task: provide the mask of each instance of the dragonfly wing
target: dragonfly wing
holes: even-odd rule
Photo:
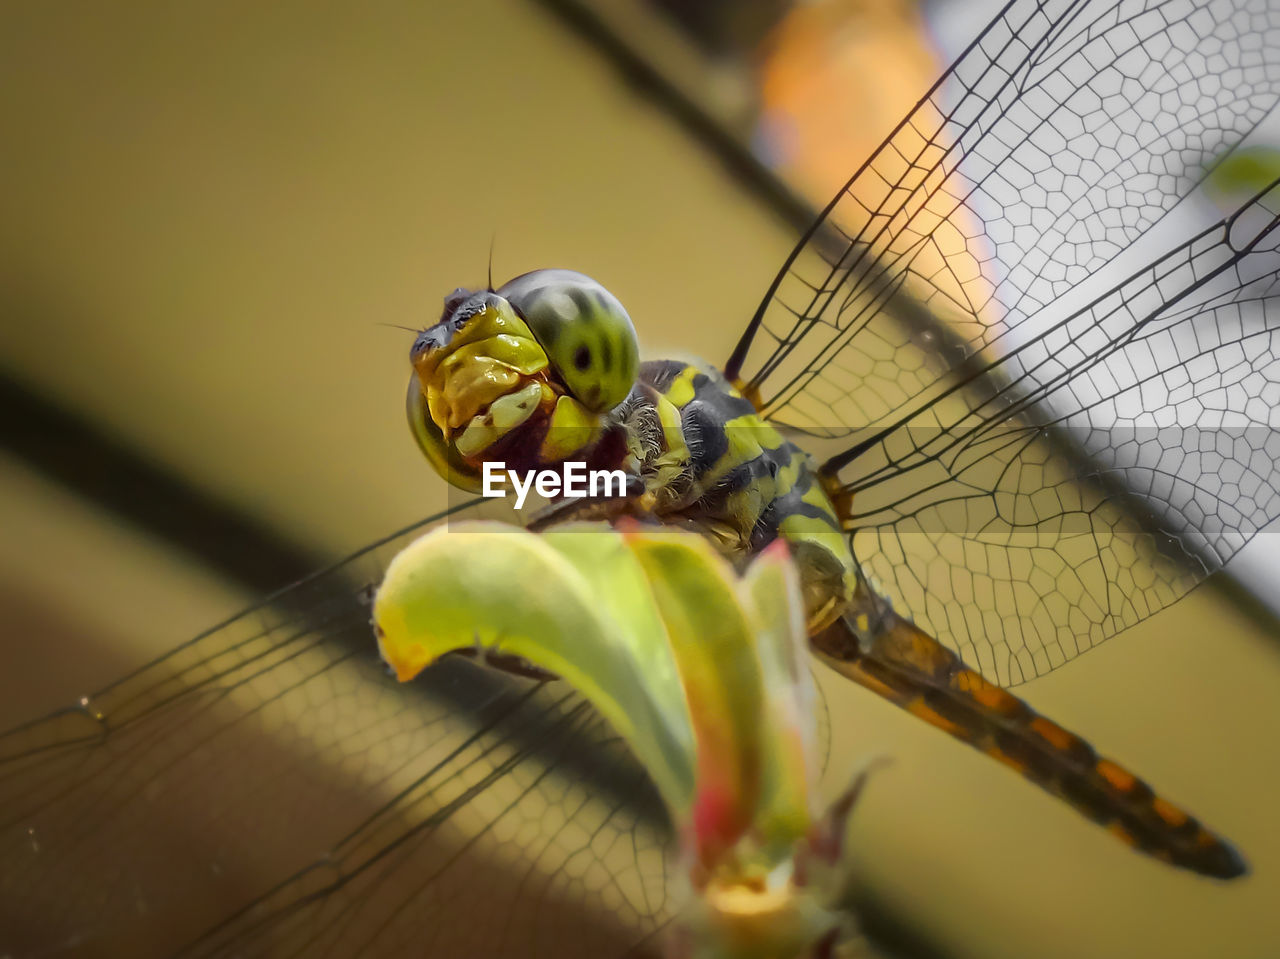
[[[1117,5],[1109,0],[1012,0],[837,195],[789,257],[724,368],[773,422],[813,435],[854,441],[896,420],[946,387],[955,368],[1017,340],[1018,329],[1081,287],[1186,196],[1210,167],[1268,114],[1280,95],[1280,11],[1267,1],[1215,4],[1176,0]]]
[[[1150,2],[1131,4],[1013,0],[838,195],[780,273],[726,368],[771,421],[809,435],[807,446],[847,495],[856,556],[891,597],[983,673],[1008,684],[1039,675],[1172,601],[1228,559],[1274,513],[1266,404],[1276,377],[1266,304],[1271,269],[1267,239],[1236,264],[1229,230],[1272,217],[1263,203],[1107,293],[1106,268],[1186,196],[1207,171],[1270,111],[1280,95],[1280,9],[1273,3]],[[1218,430],[1218,411],[1248,405],[1235,434]],[[1186,456],[1187,442],[1215,447]]]
[[[413,782],[333,847],[185,949],[182,956],[331,956],[473,955],[527,957],[656,955],[671,904],[665,868],[668,833],[660,802],[646,776],[611,729],[586,702],[559,683],[541,685],[501,679],[502,694],[485,700],[477,716],[483,728],[445,735],[438,721],[413,732],[425,748],[413,756]],[[451,662],[449,672],[481,673],[479,667]],[[436,674],[430,684],[458,680]]]
[[[592,956],[642,955],[670,908],[663,861],[668,825],[646,778],[611,731],[560,683],[538,685],[457,661],[441,663],[416,684],[398,685],[378,662],[364,589],[379,582],[385,562],[421,528],[386,541],[188,643],[71,709],[0,736],[0,950],[7,955],[170,955],[188,945],[190,955],[401,955],[409,942],[436,954],[565,956],[566,942]]]
[[[879,435],[839,475],[850,495],[855,551],[882,590],[977,669],[1008,686],[1041,675],[1169,604],[1222,565],[1280,512],[1280,435],[1275,432],[1280,370],[1280,185],[1274,185],[1245,207],[1143,270],[1085,308],[980,371],[982,390],[941,397]]]

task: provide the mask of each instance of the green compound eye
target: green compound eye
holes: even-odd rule
[[[551,366],[572,394],[586,408],[597,413],[607,412],[623,401],[635,383],[639,366],[639,351],[634,327],[624,307],[609,291],[585,274],[561,269],[543,269],[515,277],[495,292],[508,301],[526,323],[548,356]]]

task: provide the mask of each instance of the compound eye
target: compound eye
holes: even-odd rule
[[[512,279],[495,293],[506,299],[525,321],[547,355],[551,365],[573,397],[591,411],[603,414],[622,402],[635,384],[639,365],[639,353],[634,328],[624,307],[609,291],[588,276],[568,270],[540,270]]]

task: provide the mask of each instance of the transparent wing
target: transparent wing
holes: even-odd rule
[[[1280,192],[1279,183],[1227,218],[1008,355],[973,374],[985,383],[984,398],[960,388],[940,397],[865,444],[840,472],[844,490],[852,495],[855,551],[891,598],[979,669],[1009,685],[1044,673],[1174,601],[1224,563],[1280,512],[1280,433],[1276,432],[1280,381]]]
[[[0,952],[8,956],[223,955],[389,956],[410,954],[542,957],[646,955],[671,906],[663,857],[669,829],[648,780],[607,726],[562,684],[521,681],[459,660],[442,662],[408,686],[395,683],[378,661],[365,598],[387,560],[426,524],[389,539],[193,640],[79,705],[0,736]]]
[[[1222,564],[1273,514],[1270,424],[1257,405],[1275,389],[1274,345],[1268,331],[1269,239],[1246,252],[1234,232],[1269,216],[1264,202],[1101,295],[1137,263],[1123,254],[1271,110],[1280,92],[1280,6],[1273,2],[1022,3],[1012,1],[835,199],[781,272],[727,366],[770,419],[804,434],[852,500],[855,552],[893,600],[976,667],[1008,684],[1041,674],[1169,603]],[[1214,412],[1247,407],[1238,436],[1227,434]]]
[[[897,420],[943,386],[953,368],[1017,341],[1018,329],[1073,294],[1181,200],[1214,164],[1269,112],[1280,95],[1280,12],[1272,0],[1097,2],[1093,0],[1012,0],[835,198],[789,257],[725,367],[774,422],[820,437],[853,438]]]

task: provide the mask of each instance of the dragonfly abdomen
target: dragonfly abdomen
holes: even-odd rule
[[[919,718],[978,749],[1069,804],[1131,846],[1164,861],[1215,878],[1235,878],[1247,872],[1246,862],[1230,844],[1204,827],[1198,820],[1155,792],[1146,782],[1119,764],[1100,756],[1088,742],[1034,711],[1026,702],[982,677],[948,649],[891,610],[880,608],[861,617],[851,612],[811,642],[833,668]]]

